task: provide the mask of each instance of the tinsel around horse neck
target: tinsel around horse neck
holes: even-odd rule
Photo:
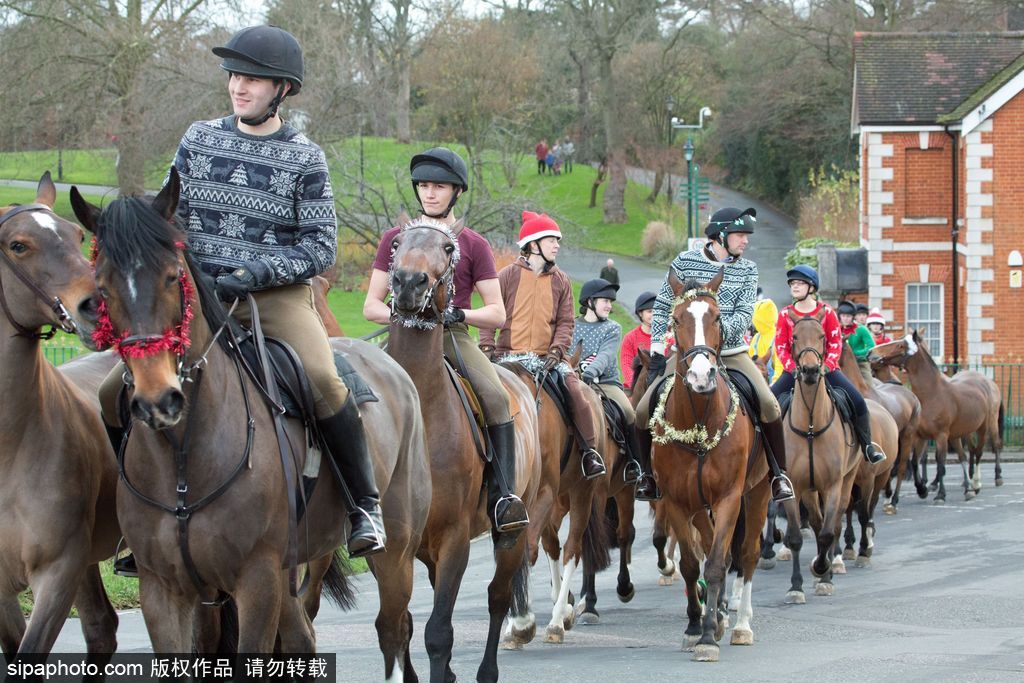
[[[732,431],[738,411],[739,402],[735,389],[730,382],[728,386],[730,396],[730,407],[722,426],[715,434],[709,435],[706,424],[696,424],[688,429],[681,430],[671,424],[665,414],[668,398],[676,383],[678,375],[673,373],[663,387],[656,407],[651,419],[651,430],[654,442],[664,446],[674,442],[705,452],[710,452]]]

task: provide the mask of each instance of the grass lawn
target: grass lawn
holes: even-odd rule
[[[7,206],[11,204],[24,204],[33,202],[37,196],[34,189],[0,186],[0,206]],[[78,222],[71,207],[69,193],[58,191],[56,203],[54,210],[58,215],[72,222]],[[103,206],[103,198],[96,195],[82,195],[90,203],[99,206]]]

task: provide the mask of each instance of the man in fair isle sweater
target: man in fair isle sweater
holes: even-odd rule
[[[773,499],[780,502],[793,498],[792,486],[784,471],[785,465],[784,435],[779,405],[763,377],[748,354],[744,334],[751,325],[758,284],[758,270],[755,262],[742,258],[757,219],[755,209],[723,208],[713,214],[705,232],[709,240],[703,247],[678,254],[670,269],[680,281],[695,280],[701,283],[708,283],[724,268],[723,281],[718,290],[718,304],[721,316],[722,337],[721,360],[727,369],[741,372],[753,385],[759,402],[765,445],[765,455],[773,475],[771,486]],[[674,359],[669,369],[665,355],[665,339],[672,310],[674,297],[667,276],[654,305],[648,392],[638,406],[638,423],[646,424],[646,408],[659,376],[674,368]]]
[[[351,530],[348,540],[349,556],[364,556],[384,550],[385,536],[372,462],[358,406],[335,370],[332,346],[314,305],[311,279],[334,265],[337,248],[337,228],[331,184],[324,151],[279,116],[278,109],[284,98],[297,94],[302,87],[304,68],[301,46],[290,33],[272,25],[240,29],[224,46],[213,48],[228,76],[226,85],[234,113],[226,117],[193,123],[184,134],[173,163],[182,182],[176,223],[186,231],[189,249],[204,274],[214,279],[216,292],[223,301],[231,302],[251,296],[257,305],[264,333],[287,342],[302,360],[313,391],[318,425],[355,504],[349,511]],[[118,448],[120,424],[115,403],[123,372],[116,367],[101,389],[104,419]],[[120,572],[131,575],[135,569],[128,557],[115,565]],[[237,306],[235,316],[246,324],[250,323],[248,306]]]

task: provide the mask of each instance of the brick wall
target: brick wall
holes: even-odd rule
[[[992,167],[993,171],[992,192],[994,201],[991,208],[993,221],[993,256],[984,260],[984,265],[993,269],[992,289],[994,304],[990,312],[995,321],[994,328],[988,335],[994,344],[993,360],[997,362],[1021,362],[1024,355],[1024,289],[1010,289],[1009,284],[1009,269],[1006,256],[1013,250],[1024,252],[1024,94],[1019,94],[994,114],[992,137],[993,148]]]

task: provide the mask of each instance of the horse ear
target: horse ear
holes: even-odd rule
[[[36,202],[43,204],[52,209],[54,207],[56,199],[56,188],[52,180],[50,172],[47,170],[41,177],[37,187],[37,191]]]
[[[157,195],[151,207],[167,220],[171,221],[175,214],[180,195],[180,177],[176,168],[172,166],[169,172],[167,180],[164,186]]]
[[[572,354],[568,360],[569,366],[575,369],[578,365],[582,353],[583,343],[581,339],[577,344]]]
[[[707,288],[716,293],[717,294],[718,289],[721,285],[724,278],[724,271],[726,267],[722,266],[719,271],[717,275],[708,283]]]
[[[913,338],[915,342],[920,342],[925,334],[925,327],[920,327],[913,330]]]
[[[817,321],[822,322],[826,314],[826,310],[823,306],[823,308],[817,312],[814,316],[814,317]]]
[[[398,226],[404,226],[411,223],[411,218],[407,212],[403,209],[397,217],[395,225]]]
[[[72,186],[70,193],[70,202],[74,212],[79,222],[85,229],[94,234],[96,231],[96,226],[101,210],[84,199],[78,190],[76,186]]]
[[[684,285],[677,277],[674,269],[670,268],[668,276],[668,283],[673,293],[673,296],[677,298],[682,294]]]

